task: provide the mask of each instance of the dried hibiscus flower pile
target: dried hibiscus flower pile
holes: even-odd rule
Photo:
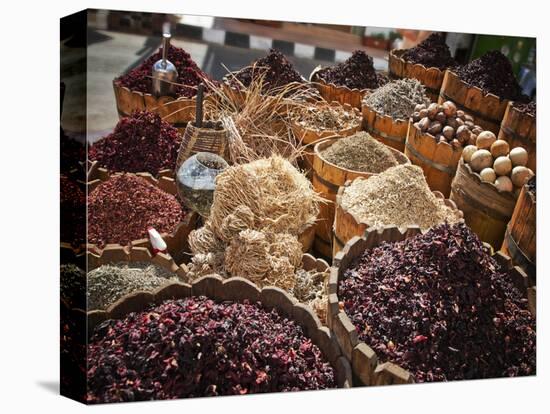
[[[148,237],[147,229],[150,225],[160,233],[172,233],[185,216],[185,212],[176,197],[162,190],[141,177],[130,174],[113,175],[106,181],[98,185],[88,196],[88,242],[96,244],[101,248],[110,243],[125,245],[132,241]]]
[[[98,161],[101,166],[113,172],[148,172],[156,176],[162,169],[174,169],[182,138],[177,129],[167,122],[163,121],[159,115],[146,111],[136,111],[130,116],[120,120],[112,133],[93,144],[89,150],[89,160]]]
[[[88,403],[99,403],[192,397],[322,389],[335,387],[335,372],[320,351],[293,321],[284,318],[274,311],[268,312],[257,304],[225,302],[217,303],[204,297],[193,297],[175,301],[169,301],[143,312],[131,313],[123,320],[109,320],[98,326],[88,346]]]
[[[418,382],[534,375],[536,371],[536,321],[527,308],[527,301],[484,248],[477,236],[463,223],[452,225],[443,224],[423,234],[395,243],[386,243],[365,252],[346,270],[338,289],[338,295],[358,332],[359,338],[373,348],[381,361],[391,361],[410,371]]]
[[[204,80],[209,78],[207,74],[201,70],[186,51],[180,48],[170,45],[168,52],[168,60],[174,64],[178,72],[178,83],[182,85],[176,86],[176,96],[190,98],[196,95],[198,85]],[[151,93],[152,89],[152,68],[155,62],[162,58],[162,47],[157,52],[144,61],[143,63],[126,74],[121,76],[115,80],[115,84],[129,88],[130,90],[145,93]]]

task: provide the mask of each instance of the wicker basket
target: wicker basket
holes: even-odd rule
[[[178,154],[175,171],[179,169],[185,160],[191,156],[199,152],[207,152],[216,154],[223,158],[226,158],[227,144],[227,132],[222,126],[221,122],[207,121],[200,128],[196,126],[194,122],[190,122],[185,129],[181,145]]]

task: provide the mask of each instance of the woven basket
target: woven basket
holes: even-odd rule
[[[227,131],[222,126],[221,122],[206,121],[201,128],[196,127],[195,122],[190,122],[186,127],[178,154],[175,171],[179,169],[185,160],[191,156],[199,152],[207,152],[215,154],[225,158],[227,147]]]

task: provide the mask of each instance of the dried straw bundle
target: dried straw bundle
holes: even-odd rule
[[[205,110],[209,117],[220,120],[228,133],[229,161],[234,164],[240,164],[275,155],[281,156],[295,164],[302,151],[300,144],[292,132],[291,121],[288,114],[305,106],[307,101],[311,102],[320,99],[311,88],[305,88],[303,84],[294,82],[281,87],[273,88],[268,96],[262,94],[265,82],[265,74],[258,76],[246,87],[230,73],[230,81],[241,93],[232,92],[226,87],[221,87],[212,83],[208,84],[209,91],[214,98],[206,102]]]
[[[300,265],[302,256],[302,249],[297,237],[306,227],[314,223],[317,215],[320,198],[314,191],[309,181],[285,159],[276,156],[266,159],[261,159],[247,164],[231,166],[216,178],[216,188],[210,215],[204,227],[191,232],[189,236],[189,244],[194,255],[190,268],[190,278],[216,272],[224,276],[239,276],[247,278],[261,286],[274,285],[290,291],[296,282],[295,271]]]
[[[230,214],[242,214],[236,211],[237,206],[247,206],[254,214],[254,224],[251,228],[276,233],[289,233],[297,236],[308,226],[315,222],[319,210],[318,203],[322,200],[315,192],[306,177],[295,168],[286,160],[276,155],[267,159],[261,159],[247,164],[230,167],[218,176],[216,180],[216,189],[210,215],[213,230],[219,238],[223,239],[219,231],[225,218]]]

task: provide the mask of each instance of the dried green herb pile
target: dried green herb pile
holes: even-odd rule
[[[361,131],[349,137],[339,139],[327,148],[320,152],[323,159],[340,167],[356,171],[374,173],[379,173],[393,166],[399,165],[396,158],[388,147],[371,137],[368,133]]]
[[[445,205],[442,199],[435,197],[427,183],[420,167],[411,165],[400,165],[388,169],[380,174],[366,179],[355,179],[351,185],[345,188],[342,198],[342,207],[355,216],[359,220],[371,226],[380,227],[390,225],[401,227],[417,225],[424,230],[444,222],[455,223],[460,219],[460,213]]]
[[[105,309],[122,297],[136,291],[152,291],[172,281],[178,281],[178,277],[173,273],[157,265],[144,262],[134,262],[130,263],[122,263],[103,265],[95,269],[88,273],[88,288],[87,292],[89,309]]]
[[[347,109],[339,105],[325,105],[321,106],[307,106],[297,111],[293,114],[294,121],[303,128],[319,132],[328,131],[336,131],[336,132],[359,127],[361,124],[361,117],[359,113],[354,112],[351,108]]]
[[[338,295],[360,338],[376,352],[380,362],[391,361],[410,371],[418,382],[536,375],[536,323],[527,306],[527,301],[513,283],[510,277],[489,254],[477,236],[464,224],[447,225],[443,224],[427,232],[400,242],[384,243],[363,253],[344,273],[338,288]]]
[[[65,264],[60,266],[60,297],[66,302],[69,307],[76,307],[82,309],[86,309],[86,273],[76,265],[72,264]]]
[[[428,105],[430,101],[427,97],[425,92],[425,88],[417,79],[403,79],[390,82],[365,97],[364,103],[377,112],[383,115],[387,115],[395,119],[408,120],[415,110],[415,106],[424,104]]]

